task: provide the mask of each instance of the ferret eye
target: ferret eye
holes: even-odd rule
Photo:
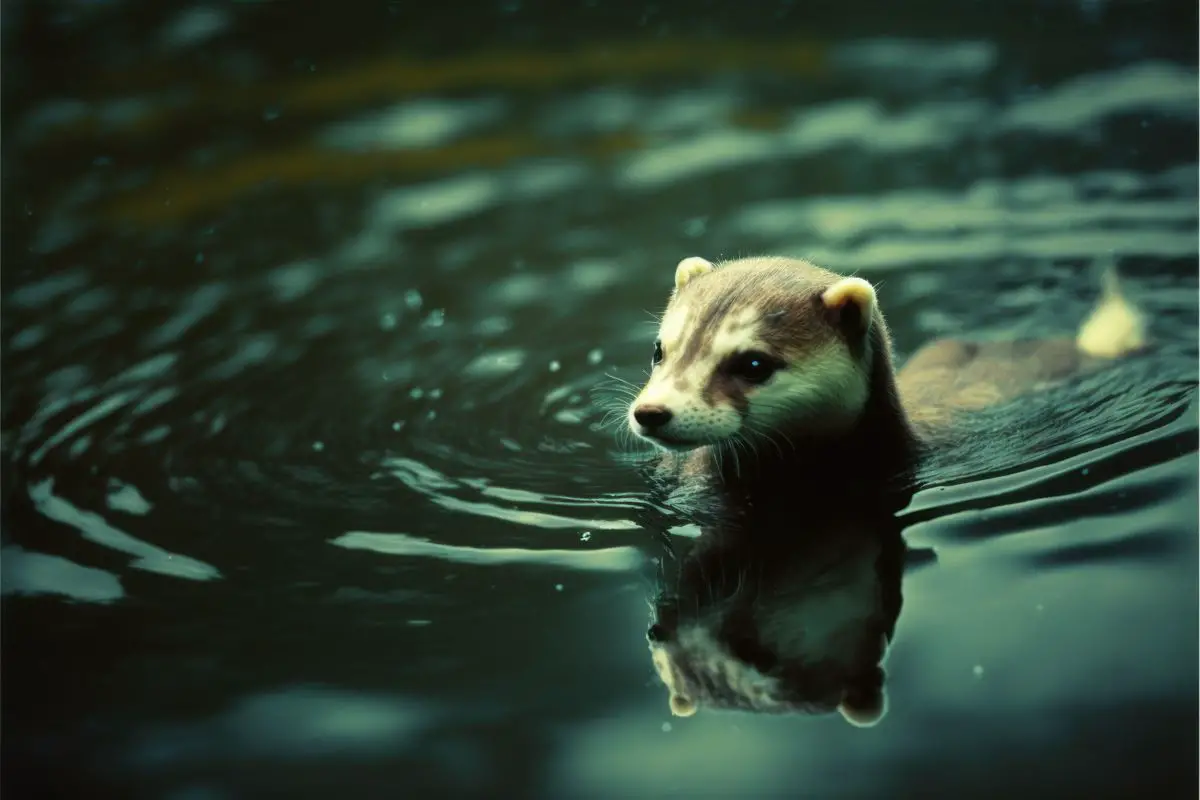
[[[728,364],[726,369],[728,373],[748,383],[756,385],[765,383],[784,365],[777,359],[759,351],[750,351],[736,355]]]
[[[663,359],[663,350],[661,345],[661,341],[656,340],[654,344],[654,349],[652,359],[652,365],[658,365]]]

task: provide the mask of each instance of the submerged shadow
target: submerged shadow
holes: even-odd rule
[[[660,589],[646,636],[655,668],[667,689],[670,709],[676,716],[689,716],[706,707],[768,713],[840,714],[856,725],[874,725],[887,712],[884,661],[902,605],[901,581],[906,564],[925,560],[906,547],[895,511],[898,498],[892,495],[850,503],[812,499],[801,511],[794,502],[772,509],[757,509],[734,520],[695,514],[701,520],[699,537],[664,539]]]

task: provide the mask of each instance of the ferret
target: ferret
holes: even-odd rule
[[[717,264],[692,256],[676,265],[673,290],[654,342],[650,377],[628,408],[628,427],[661,453],[660,470],[673,475],[681,485],[701,486],[710,503],[701,535],[647,633],[655,668],[670,691],[670,711],[684,717],[705,706],[771,711],[838,710],[855,724],[873,724],[882,713],[882,673],[876,671],[890,634],[853,639],[853,669],[825,670],[823,682],[796,666],[797,635],[783,631],[777,621],[788,618],[802,629],[830,613],[787,611],[805,585],[785,566],[796,562],[796,554],[832,537],[861,543],[892,529],[894,514],[911,499],[913,472],[925,454],[954,440],[955,421],[974,410],[1001,403],[1146,347],[1144,318],[1122,294],[1114,271],[1105,272],[1102,298],[1072,339],[979,343],[942,339],[923,346],[896,372],[889,332],[873,285],[860,277],[842,276],[802,260],[777,257],[740,259]],[[746,576],[760,575],[749,591],[720,592],[711,579],[717,568]]]

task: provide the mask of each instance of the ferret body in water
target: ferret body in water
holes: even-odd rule
[[[1016,397],[1144,347],[1145,333],[1142,317],[1121,294],[1113,271],[1105,273],[1103,298],[1072,339],[981,343],[941,340],[925,345],[897,373],[888,329],[873,286],[860,278],[842,276],[798,259],[748,258],[715,265],[695,256],[677,264],[674,288],[654,343],[652,375],[628,409],[629,429],[663,451],[662,465],[683,483],[704,488],[713,506],[694,555],[683,562],[677,586],[695,597],[675,597],[650,630],[655,667],[671,691],[671,711],[687,716],[703,705],[777,711],[838,707],[849,720],[869,724],[883,711],[849,682],[839,703],[836,687],[826,686],[819,703],[806,702],[803,689],[787,682],[787,657],[751,660],[741,654],[779,650],[786,638],[747,644],[746,631],[763,631],[765,618],[799,620],[770,601],[716,603],[712,587],[700,586],[716,552],[726,559],[757,550],[770,538],[773,557],[747,556],[764,564],[787,562],[787,551],[777,549],[789,536],[808,539],[889,525],[881,521],[908,502],[913,472],[924,453],[953,441],[958,415]]]
[[[1001,402],[1143,347],[1145,336],[1141,315],[1121,296],[1114,272],[1105,273],[1104,297],[1073,339],[996,342],[933,341],[921,349],[897,372],[894,368],[890,336],[872,284],[860,278],[841,276],[801,260],[784,258],[747,258],[717,265],[693,256],[677,265],[674,288],[655,341],[651,376],[629,408],[629,429],[687,466],[688,473],[720,475],[726,482],[751,484],[786,467],[801,468],[807,477],[835,488],[848,476],[860,490],[910,469],[923,451],[953,436],[955,415]]]

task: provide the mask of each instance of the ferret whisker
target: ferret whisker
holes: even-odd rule
[[[641,387],[626,379],[620,377],[611,373],[606,372],[604,376],[617,383],[629,387],[636,391],[639,391]]]

